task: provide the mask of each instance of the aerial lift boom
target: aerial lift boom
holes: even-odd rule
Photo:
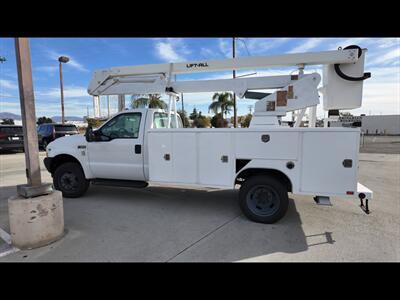
[[[329,111],[358,108],[361,104],[363,80],[370,77],[370,73],[364,73],[364,62],[366,49],[362,49],[357,46],[350,46],[343,49],[328,51],[270,56],[248,57],[219,60],[184,62],[177,63],[119,67],[97,70],[94,74],[88,89],[88,93],[94,96],[111,95],[166,93],[170,96],[168,111],[169,119],[172,108],[176,112],[176,100],[179,93],[213,92],[222,91],[233,91],[241,98],[252,98],[257,100],[251,126],[258,126],[279,125],[280,117],[284,116],[287,112],[300,110],[295,125],[300,127],[300,122],[307,108],[311,108],[311,127],[315,126],[316,112],[316,107],[319,103],[318,91],[324,95],[324,109]],[[299,75],[267,76],[227,79],[184,81],[173,81],[174,75],[183,74],[251,69],[263,69],[283,66],[296,66],[299,70]],[[317,89],[322,78],[318,73],[304,74],[304,68],[310,65],[323,65],[323,88]],[[254,92],[254,90],[264,90],[266,89],[281,89],[271,94]]]

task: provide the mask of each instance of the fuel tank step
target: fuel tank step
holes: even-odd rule
[[[318,205],[331,206],[332,206],[332,203],[330,202],[330,198],[325,196],[316,196],[315,195],[314,200]]]

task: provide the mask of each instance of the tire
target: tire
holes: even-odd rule
[[[43,139],[42,144],[42,149],[45,151],[48,144],[47,140],[45,139]]]
[[[53,182],[55,189],[61,191],[63,196],[67,198],[76,198],[81,196],[85,194],[89,186],[90,181],[86,179],[81,166],[77,163],[71,162],[67,162],[57,167],[54,173],[53,178]]]
[[[284,184],[278,180],[269,176],[256,175],[246,180],[242,185],[239,192],[239,204],[242,211],[247,218],[255,222],[269,224],[275,223],[279,220],[286,214],[288,207],[288,191]]]

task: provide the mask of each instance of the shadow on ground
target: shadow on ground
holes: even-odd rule
[[[280,252],[295,253],[308,250],[307,239],[302,228],[302,223],[293,200],[291,198],[287,215],[277,223],[270,225],[251,222],[241,214],[237,201],[237,191],[229,190],[217,190],[209,191],[159,187],[151,186],[145,189],[133,189],[96,186],[92,186],[84,197],[73,199],[64,198],[64,207],[65,223],[68,233],[65,238],[49,246],[29,251],[21,251],[1,259],[13,261],[235,261],[254,258]],[[7,218],[7,198],[15,193],[15,187],[1,187],[0,217],[3,221]],[[333,243],[330,233],[322,233],[324,243]]]

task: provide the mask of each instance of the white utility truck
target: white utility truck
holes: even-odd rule
[[[361,107],[363,82],[371,73],[364,73],[365,50],[356,46],[330,51],[273,56],[237,58],[221,60],[111,68],[95,71],[87,92],[93,96],[165,93],[169,96],[168,109],[133,109],[119,112],[97,129],[88,128],[86,134],[60,138],[49,144],[47,148],[46,167],[53,177],[55,188],[61,191],[65,197],[80,197],[86,192],[90,184],[98,184],[131,187],[146,187],[149,182],[169,186],[232,189],[240,185],[239,204],[244,214],[254,222],[273,223],[283,217],[288,207],[288,193],[314,196],[314,200],[319,204],[330,205],[330,196],[360,198],[362,209],[368,214],[368,200],[372,199],[372,192],[358,182],[359,128],[347,128],[329,127],[329,121],[337,119],[339,110]],[[176,101],[179,93],[213,92],[232,91],[241,98],[256,99],[255,108],[249,128],[220,128],[216,129],[184,128],[176,110]],[[298,74],[227,79],[179,81],[173,81],[174,74],[181,74],[276,67],[277,66],[296,66]],[[320,103],[318,94],[322,92],[324,109],[330,112],[322,127],[316,127],[316,106]],[[318,73],[305,74],[304,68],[310,65],[323,65],[323,85],[319,88],[321,77]],[[296,119],[292,127],[282,125],[282,118],[289,112],[296,112]],[[300,127],[307,108],[309,112],[308,127]],[[260,92],[273,89],[272,93]]]

